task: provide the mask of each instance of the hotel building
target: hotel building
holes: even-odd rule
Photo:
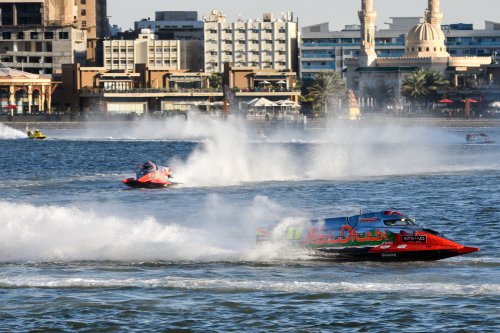
[[[298,31],[298,23],[293,21],[293,14],[288,14],[276,19],[269,13],[264,14],[262,20],[240,19],[234,22],[228,22],[222,12],[214,10],[204,20],[204,72],[220,73],[224,72],[224,63],[231,63],[232,67],[253,67],[263,69],[273,69],[278,70],[297,69]]]

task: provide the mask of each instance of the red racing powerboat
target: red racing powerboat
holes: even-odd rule
[[[297,226],[289,227],[286,231],[285,239],[305,250],[313,256],[331,259],[348,261],[365,260],[392,261],[418,261],[437,260],[479,251],[479,248],[461,245],[447,238],[443,235],[433,230],[420,227],[416,224],[414,219],[408,217],[397,211],[381,211],[346,217],[329,218],[322,220],[314,220]],[[258,228],[257,233],[257,241],[267,241],[276,238],[273,228]],[[278,239],[283,239],[282,235],[277,235]]]
[[[171,180],[172,176],[171,172],[168,167],[162,166],[158,166],[154,163],[152,161],[148,161],[139,167],[135,177],[124,179],[122,182],[126,185],[133,188],[157,188],[168,187],[174,184]]]

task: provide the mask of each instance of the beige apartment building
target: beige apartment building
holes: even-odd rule
[[[102,42],[109,33],[109,24],[107,16],[107,0],[76,0],[77,4],[77,9],[78,25],[81,30],[85,30],[87,33],[87,54],[86,59],[88,65],[102,64]]]
[[[293,14],[288,14],[276,19],[269,13],[264,14],[262,20],[258,19],[254,20],[250,19],[246,20],[239,19],[234,22],[228,22],[221,12],[214,10],[204,20],[204,32],[205,36],[204,43],[204,71],[209,72],[224,72],[224,63],[230,63],[235,67],[254,67],[264,69],[272,69],[281,70],[288,69],[297,70],[297,51],[298,23],[293,21]]]
[[[104,68],[112,70],[122,70],[126,72],[134,72],[137,65],[146,65],[152,69],[177,70],[199,70],[202,65],[200,54],[202,54],[200,42],[191,40],[158,40],[156,35],[148,29],[142,29],[137,39],[133,40],[108,40],[104,42]]]
[[[35,74],[42,74],[59,76],[62,71],[62,64],[74,63],[93,64],[99,59],[95,55],[103,54],[98,49],[99,40],[103,38],[106,31],[103,26],[107,25],[106,12],[106,0],[0,0],[0,60],[5,66]]]

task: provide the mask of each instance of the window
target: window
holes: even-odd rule
[[[86,9],[82,9],[81,12],[81,16],[86,16]]]
[[[3,35],[3,39],[6,40],[10,40],[11,38],[11,32],[3,32],[2,35]]]
[[[69,37],[69,36],[68,32],[59,32],[59,39],[68,39]]]
[[[87,23],[84,19],[81,23],[82,28],[86,28],[87,27]]]
[[[51,40],[55,37],[54,36],[53,32],[44,32],[44,39],[48,39]]]
[[[52,52],[52,42],[47,42],[46,45],[46,51],[48,52]]]
[[[31,32],[30,34],[30,38],[32,39],[36,39],[34,40],[38,39],[38,32]]]
[[[81,0],[81,4],[85,5],[86,4],[86,0]]]
[[[18,32],[17,35],[17,39],[21,39],[20,40],[24,39],[24,32]]]

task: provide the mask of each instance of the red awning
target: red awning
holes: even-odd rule
[[[18,106],[16,105],[8,105],[3,107],[5,109],[17,109]]]
[[[446,99],[442,99],[437,102],[441,103],[452,103],[455,101],[448,99],[444,98]]]

